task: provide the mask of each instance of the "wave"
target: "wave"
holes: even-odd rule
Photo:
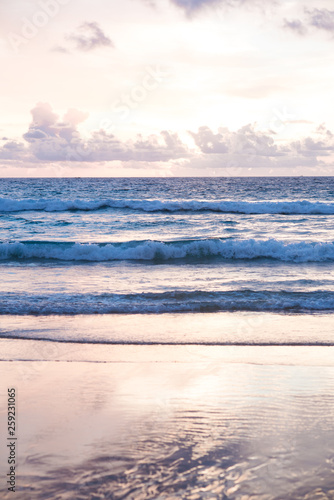
[[[309,242],[287,243],[273,239],[267,240],[256,240],[252,239],[240,240],[230,239],[218,239],[171,241],[155,241],[151,240],[137,241],[132,241],[121,243],[82,243],[31,241],[15,242],[0,242],[0,260],[25,260],[29,259],[50,260],[58,260],[72,262],[79,261],[100,262],[120,260],[155,261],[165,261],[177,259],[186,260],[217,258],[231,260],[250,260],[264,258],[287,262],[329,262],[334,261],[334,242]]]
[[[242,311],[303,313],[308,312],[334,312],[334,292],[324,291],[300,292],[239,290],[233,291],[208,292],[204,291],[178,291],[155,293],[121,294],[103,293],[94,295],[90,294],[71,294],[61,293],[49,295],[8,294],[0,294],[0,314],[23,315],[70,315],[113,314],[137,314],[191,312],[217,312],[221,311],[230,312]]]
[[[265,340],[261,341],[257,340],[251,341],[229,340],[223,341],[215,340],[209,341],[200,339],[179,341],[173,340],[162,340],[122,339],[94,339],[65,337],[57,337],[46,335],[45,332],[36,334],[35,332],[31,333],[24,332],[24,334],[14,334],[10,333],[3,338],[15,340],[26,340],[54,342],[64,344],[101,345],[117,345],[164,346],[210,346],[214,347],[231,346],[274,347],[272,346],[301,347],[334,347],[334,342],[329,340],[278,340],[274,341],[270,340]],[[6,358],[0,358],[0,361],[36,361],[36,357],[14,357],[10,359]],[[77,359],[66,359],[56,356],[52,361],[78,362]],[[84,360],[84,362],[101,363],[112,363],[115,361],[99,360],[95,359],[91,361]],[[49,361],[50,357],[39,357],[37,361]]]
[[[28,199],[17,200],[6,198],[0,198],[0,212],[42,211],[49,212],[74,211],[92,211],[109,208],[118,209],[126,209],[137,210],[147,212],[157,212],[161,211],[170,212],[185,211],[189,212],[208,211],[223,213],[260,214],[334,214],[334,202],[313,202],[305,200],[299,201],[241,201],[223,200],[219,201],[201,200],[171,200],[173,201],[148,199],[149,200],[130,199],[81,200],[41,199],[40,200]]]

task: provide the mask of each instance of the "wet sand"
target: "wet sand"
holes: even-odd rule
[[[17,390],[18,426],[18,444],[17,493],[6,492],[7,452],[3,443],[0,450],[1,498],[15,498],[25,500],[56,499],[203,499],[276,499],[297,500],[334,499],[334,347],[308,346],[240,346],[84,345],[25,340],[2,340],[0,344],[1,434],[6,428],[6,403],[7,387],[14,386]]]

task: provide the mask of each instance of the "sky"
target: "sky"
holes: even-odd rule
[[[32,177],[217,176],[334,175],[334,6],[331,0],[93,0],[0,0],[0,57],[2,69],[0,83],[0,177]]]

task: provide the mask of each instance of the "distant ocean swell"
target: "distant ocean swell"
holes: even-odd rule
[[[175,200],[169,201],[149,199],[148,200],[130,199],[84,200],[79,199],[75,200],[47,199],[36,200],[28,199],[17,200],[6,198],[0,198],[0,212],[41,211],[51,212],[72,211],[76,210],[87,211],[92,211],[109,208],[118,209],[128,209],[149,212],[155,212],[164,211],[169,212],[186,211],[190,212],[207,211],[222,213],[261,214],[334,214],[334,202],[324,203],[325,202],[297,201],[236,201],[226,200],[222,201],[198,200]]]
[[[230,239],[215,239],[172,241],[154,241],[150,240],[138,241],[132,241],[121,243],[83,243],[30,241],[18,242],[0,242],[0,260],[23,260],[32,259],[47,260],[54,259],[64,261],[83,261],[98,262],[118,260],[158,261],[166,261],[174,259],[187,260],[191,259],[214,258],[237,260],[245,260],[265,258],[289,262],[329,262],[334,261],[334,242],[304,242],[288,243],[273,239],[267,240],[256,240],[252,239],[240,240]]]
[[[95,294],[74,294],[58,293],[49,295],[23,294],[0,294],[1,308],[1,314],[30,315],[122,314],[189,312],[243,311],[268,312],[334,312],[334,292],[320,290],[308,292],[238,290],[213,292],[201,291],[176,291],[157,293],[119,294],[107,293]]]

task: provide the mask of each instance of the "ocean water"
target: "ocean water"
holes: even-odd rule
[[[126,178],[116,179],[93,178],[65,179],[1,179],[0,204],[0,311],[2,315],[145,314],[211,312],[248,312],[290,314],[332,313],[334,309],[334,178],[193,178],[153,179]]]
[[[0,404],[0,429],[6,429],[6,388],[16,386],[18,397],[18,468],[16,497],[21,500],[75,499],[184,500],[334,500],[334,365],[333,361],[334,339],[334,178],[301,178],[77,179],[1,179],[0,184]],[[0,497],[6,499],[13,494],[6,489],[7,448],[0,447]]]

